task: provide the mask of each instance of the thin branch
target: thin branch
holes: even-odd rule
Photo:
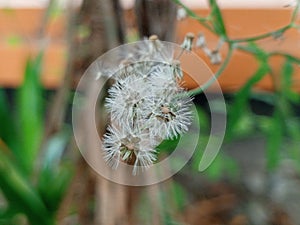
[[[283,27],[271,32],[266,33],[259,35],[251,37],[236,39],[229,39],[228,42],[232,43],[249,42],[257,41],[263,39],[270,37],[274,37],[276,34],[280,34],[281,35],[287,30],[293,27],[292,24],[287,24],[289,25],[283,26]]]
[[[300,58],[296,57],[284,52],[276,51],[275,51],[268,53],[268,55],[269,57],[274,56],[281,56],[291,60],[291,61],[295,61],[293,62],[300,64]]]

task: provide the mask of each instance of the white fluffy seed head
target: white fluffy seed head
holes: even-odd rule
[[[134,164],[134,167],[149,167],[156,159],[156,153],[153,149],[155,148],[149,140],[149,133],[142,131],[138,132],[128,129],[129,128],[124,129],[120,127],[114,126],[108,126],[108,132],[103,136],[104,154],[104,159],[113,169],[117,168],[120,162],[130,163]],[[136,171],[140,168],[135,168]]]
[[[110,116],[112,124],[103,138],[104,150],[104,158],[110,166],[116,169],[121,161],[133,165],[133,174],[135,175],[152,165],[156,161],[157,157],[156,146],[165,139],[172,139],[186,132],[192,120],[192,114],[190,110],[191,104],[191,98],[187,95],[185,90],[180,86],[179,82],[182,78],[182,72],[180,66],[180,62],[175,62],[173,59],[169,58],[163,62],[149,61],[143,61],[133,64],[123,61],[118,72],[113,77],[115,82],[108,91],[108,95],[105,105]],[[167,53],[159,52],[160,43],[155,46],[151,42],[158,42],[159,40],[153,37],[148,45],[148,54],[155,54],[159,55],[160,59],[167,57]],[[141,59],[148,59],[147,54],[142,54]]]

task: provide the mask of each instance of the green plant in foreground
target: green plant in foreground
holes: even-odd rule
[[[35,58],[27,61],[24,77],[24,81],[21,87],[16,90],[14,98],[16,104],[11,104],[8,99],[4,90],[0,88],[0,119],[1,123],[0,136],[0,183],[1,191],[5,200],[6,204],[0,207],[0,224],[21,224],[24,220],[33,225],[50,225],[55,223],[55,216],[71,176],[71,171],[69,166],[65,163],[61,162],[63,150],[64,150],[71,134],[70,129],[66,127],[42,144],[43,139],[45,106],[43,96],[45,91],[40,84],[40,79],[42,60],[42,53]]]

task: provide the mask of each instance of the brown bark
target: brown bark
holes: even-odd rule
[[[177,7],[171,0],[136,0],[135,4],[136,20],[138,27],[139,33],[141,38],[148,37],[154,34],[158,35],[159,39],[166,41],[173,41],[176,21],[176,17]]]

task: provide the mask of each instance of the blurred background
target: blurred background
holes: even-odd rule
[[[237,225],[300,225],[300,94],[300,40],[298,12],[295,13],[295,21],[290,22],[297,2],[285,0],[251,1],[218,0],[222,15],[211,23],[224,22],[227,31],[225,37],[231,40],[245,40],[234,53],[227,66],[218,79],[226,100],[228,122],[225,140],[220,152],[210,167],[203,172],[198,172],[198,164],[209,137],[211,112],[226,113],[220,110],[220,96],[214,93],[214,87],[208,90],[214,99],[209,106],[205,94],[198,94],[194,99],[202,130],[196,154],[179,173],[167,181],[147,187],[132,187],[119,185],[106,180],[94,172],[82,158],[76,146],[72,131],[71,117],[72,99],[77,84],[84,72],[93,61],[107,51],[121,44],[137,41],[155,34],[162,40],[181,44],[186,34],[191,32],[205,36],[207,48],[218,51],[223,62],[229,49],[226,43],[218,47],[222,34],[210,31],[191,13],[183,13],[182,7],[169,0],[75,0],[6,1],[0,0],[0,223],[4,225],[48,225],[52,224],[71,225],[98,225],[169,224],[214,225],[220,224]],[[213,1],[184,0],[183,3],[197,15],[213,18],[218,14],[218,5]],[[193,49],[215,73],[220,69],[221,64],[213,63],[201,48]],[[171,153],[178,140],[164,142],[158,147],[162,155]],[[185,75],[186,86],[190,89],[197,88],[197,84]],[[264,38],[252,39],[265,34]]]

